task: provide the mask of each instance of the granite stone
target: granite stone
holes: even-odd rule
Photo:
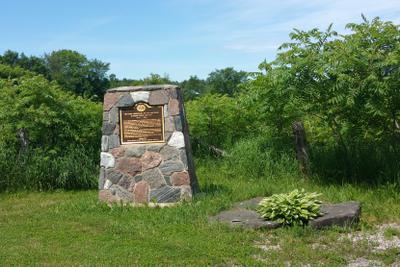
[[[163,160],[165,161],[172,160],[178,160],[179,158],[180,153],[178,149],[174,147],[172,147],[168,145],[165,145],[160,152],[161,155]]]
[[[184,137],[183,133],[179,131],[174,131],[172,135],[168,142],[168,145],[174,147],[178,148],[182,148],[186,146],[185,145]]]
[[[162,163],[159,167],[160,170],[163,175],[170,175],[174,172],[180,172],[184,170],[184,166],[182,162],[177,160],[172,160],[170,161],[166,161]]]
[[[101,151],[104,152],[108,151],[109,136],[103,135],[101,141]]]
[[[142,169],[142,165],[140,159],[136,158],[133,158],[123,157],[118,159],[117,160],[117,164],[116,168],[121,172],[127,175],[134,176],[140,173]]]
[[[177,186],[188,185],[190,184],[189,176],[187,172],[176,172],[171,175],[171,183],[173,186]]]
[[[131,92],[130,94],[134,102],[135,103],[140,102],[144,102],[148,103],[149,99],[150,93],[149,91],[139,91],[137,92]]]
[[[100,163],[101,166],[107,168],[113,168],[115,165],[115,160],[114,156],[110,154],[105,152],[101,152],[101,156]]]
[[[180,188],[167,186],[164,186],[150,191],[150,200],[152,201],[154,200],[159,203],[167,203],[176,202],[180,200],[181,190]]]
[[[142,171],[145,171],[152,168],[156,167],[160,164],[162,160],[162,156],[159,153],[151,151],[146,151],[142,156],[140,159],[140,160],[142,164]]]
[[[142,178],[142,181],[146,181],[150,186],[152,189],[155,188],[162,187],[160,186],[166,185],[166,183],[163,176],[158,168],[154,168],[144,172],[141,174]]]
[[[115,106],[115,107],[122,108],[126,107],[130,107],[134,105],[134,101],[131,96],[130,94],[124,94],[119,100]]]
[[[140,157],[144,154],[146,150],[146,146],[144,145],[140,145],[136,144],[126,149],[125,154],[125,156],[130,157]]]
[[[152,105],[163,105],[168,103],[169,98],[166,92],[164,91],[152,91],[150,94],[149,100],[149,104]]]
[[[118,185],[113,184],[109,189],[112,195],[113,195],[120,199],[124,202],[132,202],[133,200],[133,195],[129,191]]]
[[[105,135],[110,135],[114,133],[114,128],[115,130],[116,125],[115,123],[103,122],[102,130],[102,134]]]
[[[149,202],[150,194],[149,195],[150,189],[150,188],[149,184],[145,181],[141,181],[137,183],[136,183],[134,187],[133,192],[134,202],[137,203],[145,204]]]
[[[108,139],[108,149],[112,149],[120,146],[120,140],[118,135],[113,135],[115,134],[111,135],[110,135]]]

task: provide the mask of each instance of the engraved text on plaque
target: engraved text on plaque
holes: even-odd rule
[[[120,120],[121,142],[122,144],[135,143],[160,142],[164,142],[164,134],[163,111],[163,106],[151,106],[144,103],[138,103],[133,107],[120,109]]]

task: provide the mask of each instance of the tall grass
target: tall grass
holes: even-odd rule
[[[20,155],[18,152],[8,149],[0,149],[0,191],[9,190],[40,190],[63,189],[82,189],[95,188],[97,183],[98,163],[99,154],[97,150],[89,150],[83,147],[71,147],[66,149],[61,153],[53,153],[50,151],[32,150]]]

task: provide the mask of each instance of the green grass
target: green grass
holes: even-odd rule
[[[398,251],[394,250],[381,253],[372,252],[368,245],[361,243],[355,246],[348,240],[338,238],[350,232],[372,230],[376,224],[387,222],[400,222],[400,195],[395,186],[388,185],[372,188],[366,186],[345,184],[344,185],[324,184],[314,179],[307,180],[284,171],[256,178],[233,174],[226,166],[210,161],[203,161],[197,163],[202,193],[198,194],[193,202],[172,208],[152,208],[108,207],[97,202],[97,190],[21,193],[4,193],[0,195],[0,261],[3,266],[190,266],[281,266],[290,261],[294,267],[303,264],[335,266],[341,266],[351,259],[362,257],[378,259],[387,253],[390,257],[385,263],[395,261]],[[363,210],[361,223],[357,228],[343,229],[333,228],[319,231],[308,228],[291,228],[268,231],[255,231],[239,229],[232,229],[220,224],[208,224],[207,217],[231,206],[234,202],[252,197],[290,191],[296,188],[302,188],[323,193],[323,201],[335,202],[353,200],[361,201]],[[278,245],[279,249],[262,249],[263,245],[268,248]]]

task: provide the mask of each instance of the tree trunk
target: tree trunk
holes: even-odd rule
[[[309,175],[309,157],[307,143],[305,130],[303,124],[300,122],[295,122],[292,124],[292,128],[294,137],[296,153],[297,161],[298,159],[300,169],[303,174],[307,176]]]
[[[27,152],[29,144],[28,138],[28,134],[26,129],[24,128],[19,128],[17,132],[17,136],[19,137],[20,143],[20,148],[19,155],[25,154]]]

